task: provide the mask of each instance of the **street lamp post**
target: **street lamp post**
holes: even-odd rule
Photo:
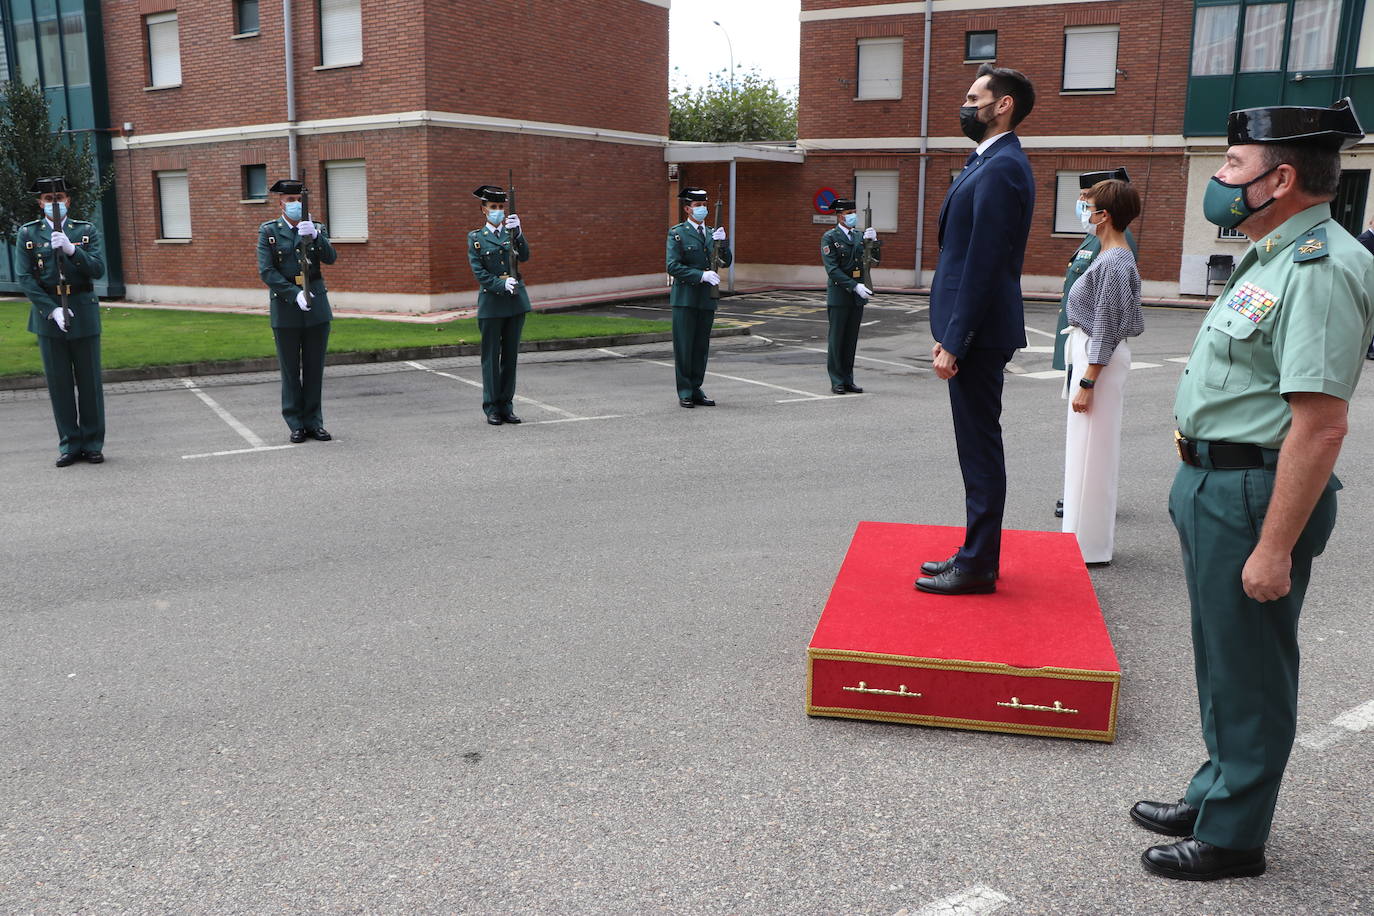
[[[719,21],[712,20],[714,24],[721,28],[726,37],[730,58],[730,90],[732,97],[734,92],[734,63],[732,43],[728,31]]]

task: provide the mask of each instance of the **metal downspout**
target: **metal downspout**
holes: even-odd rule
[[[920,288],[922,284],[922,269],[924,249],[928,148],[929,85],[931,57],[931,36],[934,0],[926,0],[925,6],[921,117],[920,132],[920,151],[918,181],[918,207],[915,250],[915,287]]]
[[[288,177],[298,178],[298,153],[297,146],[294,71],[294,49],[291,4],[292,0],[282,0],[284,45],[285,81],[287,131],[289,163]]]

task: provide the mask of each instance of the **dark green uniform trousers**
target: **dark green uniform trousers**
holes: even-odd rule
[[[479,318],[478,323],[481,339],[480,343],[483,384],[483,410],[486,416],[511,414],[516,385],[517,361],[521,335],[527,312],[507,317]]]
[[[106,431],[101,374],[100,335],[75,338],[37,336],[49,395],[59,435],[60,452],[64,454],[102,451]]]
[[[317,325],[300,328],[274,328],[274,334],[282,379],[282,415],[291,430],[323,427],[322,406],[322,387],[325,358],[331,324],[326,322]]]
[[[854,384],[853,371],[860,326],[863,314],[863,305],[851,307],[828,307],[829,328],[827,357],[827,367],[832,385]]]
[[[672,328],[676,383],[679,399],[687,399],[701,395],[707,365],[711,332],[715,315],[714,310],[674,307],[672,311]]]
[[[1282,777],[1296,733],[1299,655],[1297,636],[1299,615],[1310,578],[1313,557],[1321,553],[1335,524],[1337,479],[1333,476],[1292,552],[1291,593],[1279,600],[1260,603],[1243,592],[1241,572],[1256,543],[1275,483],[1273,469],[1215,470],[1181,464],[1172,488],[1168,507],[1180,538],[1191,607],[1192,631],[1202,730],[1209,757],[1189,784],[1184,800],[1200,809],[1193,834],[1202,841],[1230,849],[1253,849],[1266,844]]]

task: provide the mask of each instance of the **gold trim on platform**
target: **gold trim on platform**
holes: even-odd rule
[[[1051,712],[1055,713],[1078,714],[1080,710],[1064,707],[1061,701],[1055,700],[1051,706],[1029,704],[1021,703],[1018,697],[1013,696],[1010,702],[997,702],[997,706],[1027,710]]]
[[[902,713],[893,713],[838,707],[816,707],[808,704],[807,715],[900,723],[1049,737],[1057,737],[1112,742],[1115,737],[1115,718],[1109,730],[1097,730],[1028,725],[996,721]]]
[[[868,688],[865,681],[860,681],[857,687],[843,686],[842,690],[860,693],[898,696],[918,698],[924,696],[920,693],[914,692],[909,692],[905,684],[900,684],[898,690]]]
[[[981,673],[994,673],[1021,676],[1104,682],[1120,682],[1120,671],[1052,667],[1022,668],[1002,663],[928,658],[848,650],[822,649],[811,647],[808,651],[808,660],[869,661],[915,668],[926,668]]]

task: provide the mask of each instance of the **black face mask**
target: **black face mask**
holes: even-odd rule
[[[959,118],[963,134],[976,143],[981,142],[986,135],[989,125],[978,118],[978,113],[984,108],[995,103],[995,100],[982,106],[962,106],[959,110]]]

